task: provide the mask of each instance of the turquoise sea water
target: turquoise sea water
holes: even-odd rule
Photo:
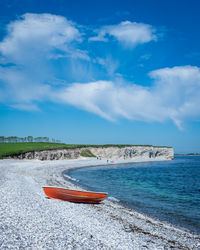
[[[66,174],[74,178],[81,185],[93,191],[108,192],[108,195],[117,199],[125,205],[139,211],[169,222],[175,224],[185,227],[193,231],[200,233],[200,156],[178,156],[174,161],[158,162],[139,163],[123,164],[117,165],[87,168],[72,170]]]

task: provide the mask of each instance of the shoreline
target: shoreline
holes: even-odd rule
[[[79,181],[67,174],[71,172],[71,171],[81,169],[81,168],[104,167],[104,168],[109,165],[111,168],[116,166],[117,165],[124,165],[132,163],[144,163],[153,162],[168,161],[172,161],[170,160],[163,159],[161,160],[156,159],[155,161],[151,160],[144,160],[143,158],[143,161],[133,161],[135,160],[123,162],[123,160],[119,160],[119,162],[117,163],[109,163],[99,165],[95,165],[80,167],[76,167],[62,172],[62,174],[63,178],[75,185],[86,191],[89,190],[95,192],[99,192],[95,190],[94,191],[92,187],[88,186],[85,184],[84,183],[80,184]],[[183,230],[185,230],[193,234],[196,234],[200,236],[200,232],[199,231],[191,230],[192,229],[186,227],[179,224],[173,223],[169,221],[152,215],[142,211],[143,210],[138,209],[127,204],[126,203],[126,202],[121,201],[117,198],[113,196],[107,196],[106,199],[111,200],[109,201],[115,202],[128,209],[130,209],[143,215],[159,221],[162,223],[165,223]],[[108,193],[107,193],[108,195],[110,194]]]
[[[48,199],[47,200],[42,190],[42,186],[58,186],[75,189],[80,189],[80,186],[74,184],[69,180],[64,179],[62,173],[73,168],[108,165],[106,160],[86,159],[81,159],[77,160],[40,161],[34,160],[0,160],[0,167],[1,174],[0,179],[1,183],[0,185],[2,197],[0,204],[0,211],[3,211],[2,218],[0,222],[1,229],[0,236],[1,247],[14,246],[15,250],[21,247],[26,247],[70,249],[74,247],[81,249],[95,249],[99,248],[104,249],[163,249],[169,249],[172,247],[178,249],[198,249],[200,246],[200,235],[193,233],[186,229],[178,227],[151,217],[123,206],[117,202],[107,199],[98,205],[78,204]],[[125,163],[127,161],[115,161],[114,164]],[[13,239],[14,245],[10,243]]]

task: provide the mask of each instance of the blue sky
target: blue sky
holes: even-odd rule
[[[16,135],[21,136],[47,136],[56,138],[69,143],[86,143],[95,144],[118,143],[164,145],[173,146],[176,152],[200,152],[200,144],[200,32],[199,1],[161,1],[157,0],[119,1],[65,1],[61,0],[37,1],[16,1],[0,1],[0,134],[6,136]]]

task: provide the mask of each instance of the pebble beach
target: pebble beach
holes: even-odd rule
[[[108,198],[99,204],[80,204],[48,199],[45,195],[42,189],[43,186],[56,186],[74,189],[82,189],[63,177],[63,171],[69,170],[75,168],[108,164],[106,159],[99,160],[92,158],[86,159],[49,161],[27,160],[16,160],[8,159],[0,160],[0,249],[200,249],[200,235],[190,232],[186,229],[177,227],[166,222],[161,221],[123,206],[119,203]],[[115,161],[115,163],[120,163],[120,161]]]

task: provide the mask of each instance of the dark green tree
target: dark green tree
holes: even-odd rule
[[[33,142],[33,137],[32,136],[28,136],[27,139],[28,142]]]

